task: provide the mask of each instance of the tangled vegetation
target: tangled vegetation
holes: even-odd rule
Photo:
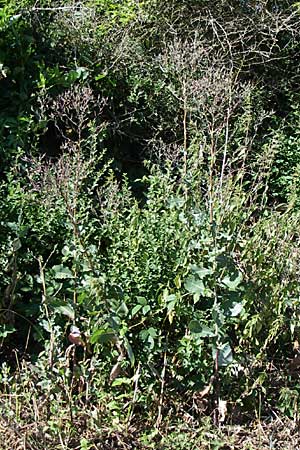
[[[0,191],[0,450],[19,448],[34,449],[240,449],[299,448],[298,428],[300,351],[299,346],[300,293],[299,274],[300,235],[299,184],[300,167],[299,88],[300,11],[298,3],[287,0],[169,0],[86,0],[82,2],[45,0],[0,0]],[[254,431],[252,441],[243,426],[250,424]]]

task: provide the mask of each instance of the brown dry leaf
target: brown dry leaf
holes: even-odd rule
[[[199,392],[199,395],[201,399],[205,397],[205,396],[209,394],[210,390],[211,390],[212,384],[210,384],[206,386],[203,390]]]
[[[110,382],[114,381],[119,375],[121,371],[121,363],[119,362],[117,362],[113,367],[110,373]]]
[[[299,351],[299,347],[300,347],[298,340],[296,339],[293,344],[293,350],[297,352]]]

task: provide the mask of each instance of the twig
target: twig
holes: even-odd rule
[[[161,376],[161,386],[159,402],[158,411],[158,415],[156,423],[156,427],[159,428],[162,420],[162,410],[164,394],[165,382],[165,378],[167,363],[167,351],[165,351],[164,354],[164,358],[162,371]]]
[[[133,416],[134,408],[136,402],[138,390],[138,384],[140,376],[140,363],[139,361],[138,366],[136,372],[134,376],[134,392],[132,401],[131,406],[130,417],[129,415],[128,423],[127,425],[129,426],[131,422]]]

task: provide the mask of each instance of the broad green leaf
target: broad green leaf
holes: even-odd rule
[[[150,305],[147,305],[143,306],[143,307],[142,311],[145,316],[151,309]]]
[[[131,313],[132,317],[136,315],[138,311],[140,311],[143,307],[143,305],[139,304],[137,305],[132,309]]]
[[[192,294],[197,294],[204,295],[205,291],[205,287],[202,280],[196,279],[196,278],[191,276],[185,281],[184,285],[188,292],[189,292]]]
[[[71,320],[74,320],[75,316],[75,313],[73,307],[70,305],[60,305],[62,306],[57,306],[53,308],[55,312],[66,316]]]
[[[155,328],[151,327],[147,330],[148,332],[148,334],[152,337],[156,337],[157,335],[157,330]]]
[[[139,304],[144,305],[148,304],[147,303],[147,301],[145,297],[137,296],[136,298]]]
[[[70,269],[61,265],[56,265],[52,267],[55,273],[55,278],[58,279],[70,279],[74,278],[73,274]]]
[[[189,326],[190,331],[198,335],[198,337],[214,337],[215,335],[214,331],[209,328],[208,326],[201,324],[197,319],[196,321],[195,319],[190,321]]]
[[[177,301],[177,297],[176,294],[171,294],[165,297],[165,301],[166,303],[175,302]]]
[[[103,344],[108,342],[112,342],[116,341],[116,334],[112,331],[100,329],[98,330],[97,330],[91,335],[90,339],[90,343],[93,344],[98,343],[96,342]]]
[[[242,312],[243,308],[243,304],[239,302],[235,303],[234,303],[230,309],[230,313],[231,317],[236,317]]]
[[[126,302],[122,302],[118,309],[118,313],[119,313],[124,316],[127,316],[129,311],[126,304],[124,303]]]
[[[213,270],[212,269],[208,269],[204,267],[199,267],[195,265],[191,265],[190,270],[194,273],[201,279],[205,278],[207,276],[212,274],[213,272]]]
[[[224,344],[218,349],[218,365],[221,367],[225,367],[229,365],[233,360],[232,350],[230,345],[228,342]],[[213,352],[214,358],[216,357],[216,350],[215,348]]]
[[[242,280],[242,274],[239,272],[238,276],[235,279],[231,280],[230,276],[226,276],[222,279],[221,283],[227,287],[231,291],[235,291],[238,287]]]
[[[189,324],[189,328],[192,333],[200,333],[202,329],[202,327],[201,323],[197,320],[193,319],[194,320],[191,320]]]

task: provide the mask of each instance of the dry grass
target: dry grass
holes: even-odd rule
[[[138,430],[134,427],[128,428],[120,426],[118,430],[104,426],[97,429],[81,428],[80,423],[75,421],[72,433],[67,433],[62,428],[61,433],[53,434],[46,423],[29,423],[22,425],[2,417],[0,421],[0,450],[66,450],[70,449],[87,450],[144,450],[148,449],[169,450],[183,449],[188,450],[293,450],[300,449],[300,441],[299,426],[295,421],[285,418],[278,418],[269,422],[257,422],[247,426],[227,425],[218,429],[211,426],[182,428],[179,424],[177,430],[173,426],[160,431]]]

